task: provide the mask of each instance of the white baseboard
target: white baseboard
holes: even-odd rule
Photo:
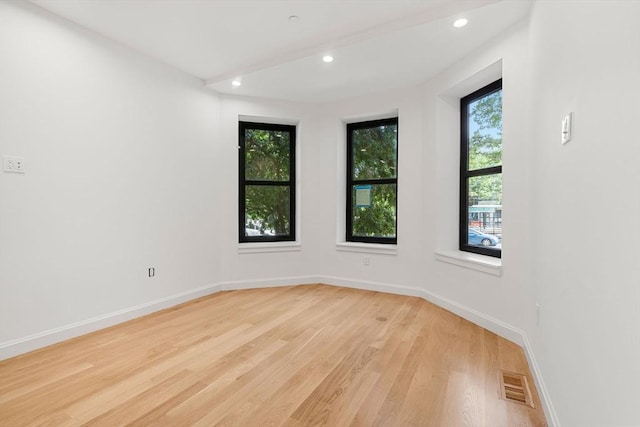
[[[426,290],[422,290],[422,297],[426,300],[455,314],[510,341],[515,343],[522,347],[524,342],[523,337],[523,331],[515,327],[483,313],[454,301]]]
[[[214,284],[145,303],[81,321],[44,331],[17,339],[0,343],[0,360],[2,360],[32,351],[95,331],[167,308],[207,295],[220,291],[220,284]]]
[[[401,295],[422,297],[423,290],[418,288],[406,287],[382,283],[378,282],[364,281],[342,278],[331,276],[321,276],[319,283],[335,286],[349,287],[350,288],[374,291]]]
[[[560,423],[556,412],[545,384],[541,373],[526,333],[522,331],[524,343],[522,346],[526,357],[535,382],[536,388],[539,393],[545,415],[550,426],[555,427],[560,427]]]
[[[221,282],[150,302],[71,324],[0,344],[0,360],[15,356],[110,326],[197,298],[224,290],[235,290],[321,283],[331,285],[403,295],[420,297],[498,335],[523,347],[542,402],[544,411],[550,426],[559,427],[560,425],[528,339],[526,333],[522,330],[457,302],[424,289],[390,284],[329,276],[319,275],[315,276],[306,276]]]
[[[235,281],[231,281],[219,282],[218,284],[222,290],[233,290],[250,289],[274,287],[323,283],[323,276],[299,276],[297,277],[287,277],[271,279],[259,279]]]

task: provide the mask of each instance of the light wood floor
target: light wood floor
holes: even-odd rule
[[[543,426],[547,425],[521,348],[422,299],[322,285],[299,286],[223,292],[0,363],[0,426],[12,427],[31,425],[66,426],[268,426],[277,425],[300,426],[322,425],[335,426]],[[498,373],[500,369],[527,374],[532,388],[536,409],[500,399]]]

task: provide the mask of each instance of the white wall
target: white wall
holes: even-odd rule
[[[416,267],[423,263],[423,247],[428,238],[430,223],[422,218],[422,204],[423,172],[421,156],[423,142],[422,133],[423,119],[422,114],[423,88],[406,88],[400,90],[342,102],[318,105],[282,102],[259,99],[224,96],[221,101],[221,118],[220,123],[221,143],[219,148],[220,158],[226,159],[220,168],[225,181],[220,192],[220,206],[228,206],[228,214],[221,216],[221,278],[229,286],[258,280],[262,283],[286,284],[312,281],[319,277],[378,282],[385,284],[416,287]],[[240,253],[237,232],[238,121],[240,116],[295,122],[298,127],[298,215],[301,220],[298,239],[300,245],[299,250],[269,253]],[[345,157],[345,121],[375,118],[381,116],[399,115],[400,154],[398,239],[401,243],[395,256],[337,250],[336,243],[344,241]],[[371,259],[368,266],[362,265],[365,257]],[[422,229],[425,235],[414,234],[415,229]]]
[[[640,226],[640,145],[635,127],[640,117],[640,35],[635,21],[640,15],[640,2],[555,2],[536,2],[530,24],[523,23],[423,85],[335,103],[317,105],[213,95],[198,82],[26,5],[0,2],[0,154],[25,156],[28,168],[26,175],[0,173],[0,344],[178,294],[193,295],[215,289],[305,282],[323,279],[346,284],[419,292],[525,338],[563,426],[639,425],[640,343]],[[504,249],[500,277],[436,260],[435,252],[455,253],[457,238],[458,166],[458,98],[501,75],[504,87]],[[298,186],[299,244],[293,252],[241,253],[237,241],[237,123],[240,115],[298,122]],[[335,244],[342,239],[344,214],[344,121],[359,118],[366,119],[397,111],[400,117],[398,249],[394,255],[340,251]],[[559,144],[561,116],[570,110],[575,113],[575,139],[564,147]],[[146,267],[157,267],[157,278],[146,278]],[[535,306],[541,304],[539,327]]]
[[[410,87],[389,92],[379,93],[342,102],[326,104],[324,114],[324,132],[327,136],[323,142],[326,149],[332,151],[326,167],[327,181],[327,203],[329,207],[326,218],[332,230],[322,235],[321,247],[325,249],[321,256],[326,261],[325,274],[334,277],[412,287],[416,287],[416,267],[422,262],[424,242],[429,240],[429,219],[422,216],[422,200],[421,195],[424,179],[421,157],[423,143],[422,132],[423,125],[422,116],[423,91],[421,87]],[[395,254],[379,254],[339,250],[335,244],[345,242],[346,170],[346,122],[364,121],[387,116],[398,116],[398,187],[397,250]],[[369,258],[369,265],[363,265],[364,258]]]
[[[229,96],[221,96],[221,109],[219,125],[220,139],[217,149],[218,157],[222,160],[219,171],[220,183],[219,205],[224,208],[224,212],[220,217],[220,233],[219,237],[221,274],[222,280],[229,286],[230,282],[244,282],[256,280],[264,284],[265,279],[276,278],[291,278],[291,280],[276,280],[274,284],[300,283],[298,278],[316,273],[323,269],[323,263],[316,259],[313,263],[315,251],[315,234],[325,223],[313,207],[323,187],[320,183],[321,170],[327,165],[317,159],[319,129],[317,106],[252,98],[244,98]],[[284,250],[268,253],[240,253],[238,241],[238,124],[239,120],[293,124],[297,126],[296,150],[297,158],[297,228],[296,232],[297,246],[292,247],[288,242],[284,244]],[[244,247],[251,246],[265,247],[264,244],[243,244]],[[283,249],[281,244],[265,246],[279,246]]]
[[[498,40],[447,70],[427,84],[425,115],[425,142],[428,147],[424,159],[425,168],[433,172],[425,180],[425,211],[433,210],[432,233],[435,237],[428,246],[425,258],[433,263],[433,273],[422,280],[425,286],[434,293],[519,328],[524,326],[526,318],[535,315],[535,306],[528,307],[525,303],[526,277],[530,249],[526,243],[532,241],[526,223],[528,215],[530,181],[527,151],[529,140],[526,130],[529,118],[523,88],[528,86],[526,65],[527,25],[523,23],[512,28]],[[503,246],[500,277],[441,262],[433,262],[435,252],[448,254],[458,249],[459,166],[459,99],[464,96],[501,77],[503,81]],[[473,259],[486,259],[486,257],[470,257]]]
[[[218,282],[217,183],[215,147],[217,136],[218,100],[199,82],[61,20],[28,3],[0,1],[0,154],[25,157],[27,171],[24,175],[0,173],[0,343],[9,342],[185,292]],[[147,278],[147,267],[156,267],[156,278]]]
[[[581,2],[537,2],[531,19],[532,130],[534,187],[532,197],[534,216],[531,225],[535,242],[532,264],[532,287],[541,306],[540,328],[530,327],[528,331],[560,420],[567,426],[617,426],[640,425],[640,145],[638,130],[640,118],[640,2],[625,1]],[[570,111],[575,112],[574,139],[565,146],[560,145],[560,119]]]

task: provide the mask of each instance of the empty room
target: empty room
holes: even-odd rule
[[[487,426],[640,427],[640,0],[0,0],[0,426]]]

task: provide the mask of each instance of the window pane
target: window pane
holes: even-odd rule
[[[356,129],[352,131],[352,142],[353,180],[359,180],[377,178],[395,178],[397,173],[397,125],[384,125],[370,128]]]
[[[290,136],[289,132],[278,130],[245,129],[245,179],[250,180],[283,181],[288,181],[290,172],[289,168],[290,162],[290,155],[289,151],[290,143]]]
[[[468,192],[469,196],[468,205],[468,231],[467,244],[477,246],[487,246],[495,248],[501,248],[502,228],[502,174],[495,174],[483,176],[473,177],[468,179]]]
[[[276,235],[290,235],[290,188],[287,186],[269,186],[247,185],[246,190],[245,236]]]
[[[353,185],[352,188],[352,235],[362,237],[385,237],[396,238],[396,184],[372,184],[370,185]]]
[[[468,106],[468,151],[469,170],[473,170],[496,166],[500,166],[502,162],[502,91],[498,91],[472,102]]]

